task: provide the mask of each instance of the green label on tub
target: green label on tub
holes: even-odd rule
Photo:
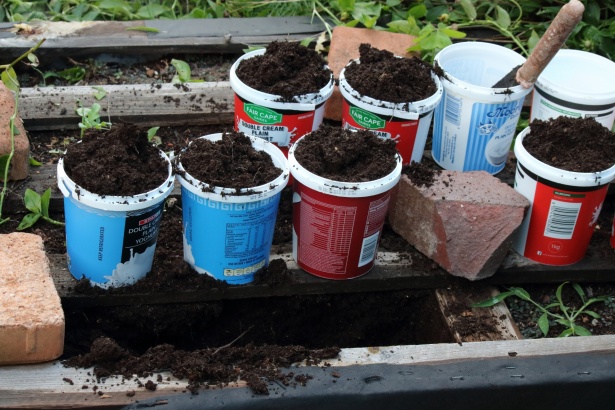
[[[282,122],[282,115],[270,109],[254,104],[247,103],[249,104],[244,104],[244,110],[249,117],[258,122],[262,124],[274,124]]]
[[[377,129],[385,127],[386,121],[382,119],[376,115],[365,110],[357,107],[350,107],[350,116],[360,125],[365,128],[370,129]]]

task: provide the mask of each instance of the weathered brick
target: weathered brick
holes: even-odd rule
[[[509,250],[513,235],[522,222],[525,213],[529,205],[528,200],[512,188],[485,171],[469,172],[442,171],[431,187],[419,187],[413,184],[407,176],[402,176],[389,215],[389,220],[393,230],[405,239],[418,250],[433,260],[451,274],[473,280],[481,279],[493,275],[502,262]]]
[[[44,251],[41,237],[34,234],[18,233],[0,235],[0,319],[0,365],[42,362],[55,359],[62,354],[64,345],[65,320],[59,297],[50,274],[49,263]]]
[[[25,179],[29,174],[29,161],[30,147],[28,138],[21,118],[17,116],[14,123],[18,133],[14,138],[14,155],[11,164],[11,169],[9,175],[9,180],[18,180]],[[10,118],[15,113],[15,102],[13,93],[0,81],[0,156],[10,153],[11,147],[11,136],[9,124]],[[3,169],[0,173],[0,180],[3,180]]]
[[[378,49],[390,51],[396,55],[408,57],[412,56],[406,51],[412,45],[415,37],[407,34],[395,33],[367,29],[338,26],[334,28],[330,45],[328,56],[328,64],[337,80],[341,71],[351,60],[359,58],[359,46],[363,43],[368,43]],[[332,96],[326,101],[324,117],[331,120],[341,121],[342,115],[342,97],[336,85]]]

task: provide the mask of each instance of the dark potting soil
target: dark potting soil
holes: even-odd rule
[[[168,164],[160,154],[160,150],[148,142],[147,129],[128,123],[114,124],[111,130],[88,130],[80,142],[71,143],[68,147],[64,156],[64,168],[67,175],[79,186],[95,194],[104,195],[131,196],[154,190],[165,182],[169,174]]]
[[[347,182],[366,182],[382,178],[391,173],[396,168],[396,143],[392,140],[378,138],[373,132],[365,130],[353,131],[325,125],[321,125],[318,129],[308,134],[298,142],[298,146],[295,151],[295,156],[298,162],[309,171],[319,176],[336,181]]]
[[[615,135],[610,131],[592,118],[572,118],[562,116],[554,119],[544,120],[534,120],[530,125],[530,132],[523,138],[523,147],[534,157],[547,164],[560,169],[573,172],[596,172],[605,170],[615,165]]]
[[[431,76],[433,71],[432,66],[418,58],[399,58],[389,51],[376,49],[369,44],[361,44],[359,48],[360,56],[360,63],[352,62],[345,69],[345,76],[350,86],[361,94],[378,100],[396,103],[408,103],[422,100],[431,96],[437,91],[437,87]]]
[[[178,157],[185,171],[198,180],[206,183],[211,187],[233,188],[237,190],[263,185],[276,179],[283,171],[275,166],[270,155],[264,151],[254,149],[251,139],[240,132],[223,132],[222,139],[214,142],[201,138],[194,140]]]
[[[519,65],[515,67],[496,83],[491,87],[494,88],[508,88],[518,86],[519,84],[516,79],[516,76],[517,72],[521,66],[522,65]]]
[[[435,180],[436,176],[440,174],[442,170],[434,168],[425,163],[411,162],[411,164],[407,165],[402,168],[402,174],[407,176],[413,184],[419,187],[431,187]]]
[[[281,101],[292,102],[296,96],[318,92],[331,81],[332,73],[326,66],[324,58],[315,51],[295,42],[282,42],[274,41],[267,46],[265,54],[242,60],[238,66],[236,73],[238,78],[247,85],[259,91],[281,96]]]

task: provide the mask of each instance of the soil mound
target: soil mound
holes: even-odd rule
[[[326,66],[326,62],[322,56],[313,50],[294,42],[280,42],[274,41],[267,46],[265,54],[244,60],[239,64],[236,73],[238,78],[247,85],[259,91],[282,96],[281,101],[292,102],[295,96],[316,93],[330,82],[332,73]]]
[[[523,146],[534,157],[547,164],[560,169],[573,172],[596,172],[605,170],[615,165],[615,135],[610,131],[592,118],[572,118],[564,116],[548,120],[534,120],[530,125],[530,132],[523,138]]]
[[[238,189],[260,186],[274,180],[283,172],[276,167],[268,153],[254,149],[250,138],[239,132],[224,132],[221,140],[213,142],[202,138],[195,140],[180,154],[179,159],[185,171],[195,178],[212,186]]]
[[[79,186],[93,193],[100,195],[106,195],[129,196],[147,192],[156,188],[163,184],[168,176],[168,164],[160,154],[160,150],[149,143],[146,129],[130,123],[120,123],[115,125],[109,130],[102,131],[96,130],[88,130],[81,141],[69,145],[64,156],[64,168],[67,175]]]
[[[337,127],[322,125],[319,129],[308,134],[300,141],[295,153],[295,157],[300,164],[312,173],[335,181],[348,182],[361,182],[372,181],[384,177],[389,174],[395,169],[396,163],[395,157],[397,153],[395,140],[378,138],[372,131],[360,130],[355,132]]]
[[[437,91],[437,87],[431,76],[433,69],[429,64],[415,57],[411,58],[400,58],[386,50],[380,50],[364,43],[359,46],[360,58],[360,63],[352,62],[345,69],[345,76],[350,86],[361,94],[378,100],[396,103],[415,102],[429,97]]]

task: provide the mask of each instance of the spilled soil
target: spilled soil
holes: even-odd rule
[[[368,44],[361,44],[359,49],[360,55],[360,63],[354,62],[350,63],[345,69],[344,75],[350,86],[361,94],[382,101],[397,103],[407,103],[422,100],[431,96],[437,91],[437,87],[431,76],[433,71],[432,66],[418,58],[398,58],[388,51],[375,48]]]
[[[336,181],[347,182],[361,182],[372,181],[384,177],[389,174],[395,169],[397,152],[395,141],[376,137],[374,133],[366,130],[360,130],[355,132],[337,127],[323,125],[318,129],[308,134],[300,140],[295,152],[295,156],[298,162],[309,171],[319,176]]]
[[[332,72],[326,67],[326,63],[323,57],[315,51],[295,42],[282,42],[274,41],[267,46],[265,54],[243,60],[239,63],[236,73],[238,78],[247,85],[261,92],[281,96],[281,101],[292,102],[295,96],[316,93],[330,82],[332,77]]]
[[[240,132],[225,132],[220,140],[214,142],[207,139],[200,138],[192,142],[187,149],[180,154],[178,159],[185,171],[198,180],[212,186],[239,189],[263,185],[274,180],[283,172],[275,166],[270,155],[266,152],[254,149],[251,139]]]
[[[555,119],[543,120],[534,120],[530,125],[530,132],[523,138],[523,147],[534,157],[547,164],[560,169],[573,172],[595,172],[605,170],[615,165],[615,135],[606,128],[592,118],[581,118],[559,117]]]

